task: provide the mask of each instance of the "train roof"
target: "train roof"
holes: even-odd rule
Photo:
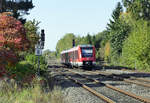
[[[76,50],[78,50],[78,46],[76,47],[74,47],[67,50],[62,51],[61,54],[69,52]]]
[[[69,52],[76,50],[78,50],[79,47],[93,47],[93,45],[79,45],[76,47],[74,47],[67,50],[62,51],[61,54]]]

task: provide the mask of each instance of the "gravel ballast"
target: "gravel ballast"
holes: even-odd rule
[[[96,96],[93,95],[93,94],[81,87],[77,84],[70,80],[65,78],[63,75],[58,72],[59,71],[63,73],[68,75],[68,74],[72,76],[93,89],[107,97],[111,99],[117,103],[142,103],[142,102],[126,95],[113,90],[99,84],[92,84],[93,82],[82,79],[74,74],[65,71],[64,68],[52,68],[54,67],[49,68],[50,73],[54,79],[55,81],[55,85],[61,86],[65,102],[66,103],[105,103],[105,102]],[[115,81],[109,78],[104,77],[106,76],[94,75],[88,73],[84,70],[76,69],[70,69],[72,70],[86,76],[88,76],[91,78],[100,80],[101,82],[109,84],[126,91],[134,93],[134,94],[148,98],[150,98],[150,88],[148,88],[136,85],[137,84],[132,84],[121,81],[115,80]],[[111,70],[100,70],[103,71],[118,74],[122,74],[131,75],[135,73],[131,72],[118,70],[109,69]],[[138,78],[143,78],[145,76],[146,79],[150,79],[146,74],[146,77],[143,73],[143,77],[140,75],[141,77]]]

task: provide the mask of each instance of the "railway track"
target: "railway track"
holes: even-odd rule
[[[142,86],[150,88],[150,84],[143,83],[143,82],[147,82],[150,83],[150,80],[145,79],[141,78],[136,78],[132,76],[128,76],[127,78],[129,79],[126,79],[120,75],[112,73],[103,72],[99,71],[91,72],[93,71],[87,71],[90,72],[88,73],[101,75],[117,80],[115,79],[119,80],[129,83],[131,83]],[[140,81],[142,82],[137,82]],[[135,81],[136,80],[138,81]]]
[[[64,68],[63,72],[63,76],[72,81],[76,83],[82,87],[83,88],[87,90],[93,94],[98,97],[102,100],[109,103],[113,103],[117,102],[115,103],[119,102],[117,101],[114,99],[113,99],[104,93],[102,92],[100,92],[94,89],[92,89],[93,87],[91,88],[87,85],[79,80],[76,79],[70,75],[66,75],[65,72],[70,72],[70,74],[80,75],[80,78],[81,77],[86,79],[87,80],[93,81],[92,82],[92,84],[90,85],[95,84],[99,84],[103,86],[111,89],[115,91],[120,92],[120,94],[123,94],[127,96],[128,94],[128,96],[133,98],[139,101],[147,103],[150,103],[150,99],[146,98],[145,99],[145,94],[142,98],[142,96],[135,95],[135,92],[134,94],[123,90],[115,87],[106,83],[102,83],[101,81],[87,77],[88,76],[81,75],[82,73],[80,74],[74,72],[74,74],[73,72],[74,70],[72,72],[72,69],[65,69],[65,67],[61,67],[59,68]],[[118,80],[122,80],[123,81],[124,79],[125,81],[127,77],[128,78],[127,80],[132,80],[132,81],[135,80],[143,82],[144,80],[144,82],[148,82],[148,83],[150,82],[147,78],[147,80],[142,78],[136,78],[132,76],[126,77],[126,78],[121,77],[120,76],[120,75],[112,73],[106,73],[106,74],[103,72],[100,73],[100,70],[99,72],[97,71],[87,71],[80,69],[79,69],[80,71],[78,72],[89,72],[91,74],[101,74],[99,75],[103,74],[103,76],[107,78],[108,77]],[[59,69],[57,69],[57,72],[59,72]],[[150,86],[145,86],[148,87]],[[131,83],[133,82],[129,82]],[[136,84],[135,82],[134,84]]]
[[[60,73],[58,74],[61,74],[67,78],[65,79],[69,79],[75,83],[79,85],[83,88],[90,92],[94,95],[101,99],[105,102],[110,103],[116,103],[116,102],[107,97],[100,93],[91,88],[85,84],[81,83],[79,80],[75,79],[68,75],[64,74],[64,72],[65,72],[69,71],[70,72],[68,69],[63,70],[63,71],[63,74],[61,70],[61,73],[59,70],[55,70]]]
[[[104,101],[108,103],[115,103],[115,101],[114,101],[100,93],[91,88],[84,84],[75,79],[70,76],[63,75],[65,76],[69,79],[78,84],[82,87],[90,92]]]
[[[85,71],[91,73],[92,74],[96,74],[105,76],[111,78],[123,81],[125,82],[134,84],[146,87],[150,88],[150,84],[150,80],[142,78],[137,78],[133,76],[128,76],[124,77],[118,74],[111,73],[99,71],[97,69],[96,71],[92,72],[94,71]],[[147,82],[147,83],[143,83],[143,82]],[[63,66],[62,66],[62,67],[66,68]],[[81,70],[80,68],[79,70]],[[149,84],[147,84],[148,82]]]
[[[88,77],[72,71],[68,69],[66,70],[69,71],[71,73],[76,74],[74,75],[79,75],[81,77],[86,79],[87,80],[93,81],[93,83],[99,84],[111,89],[121,93],[129,96],[142,102],[149,103],[150,103],[150,99],[145,98],[140,96],[137,96],[137,95],[123,90],[115,87],[111,85],[104,83],[101,82],[101,81],[94,79]],[[77,80],[78,79],[74,79],[73,77],[67,75],[63,75],[65,76],[69,79],[73,81],[81,86],[85,89],[89,91],[106,102],[111,103],[115,103],[115,101],[114,101],[109,98],[98,92],[97,92],[91,88]]]

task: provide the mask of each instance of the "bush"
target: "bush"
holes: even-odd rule
[[[37,71],[38,65],[38,56],[37,56],[33,54],[28,54],[25,58],[25,60],[32,64],[33,65],[35,70]],[[47,68],[47,63],[44,56],[40,56],[39,58],[40,62],[40,69],[41,71],[45,71]]]
[[[32,54],[30,54],[25,57],[25,61],[21,61],[16,64],[15,66],[9,65],[8,64],[6,68],[8,72],[8,77],[11,78],[12,78],[18,81],[30,83],[35,76],[37,71],[38,71],[38,57]],[[42,56],[40,56],[40,74],[41,76],[43,72],[44,73],[47,68],[47,64],[44,57]]]
[[[149,48],[150,44],[150,30],[149,23],[145,21],[141,20],[139,22],[138,20],[134,26],[134,28],[129,37],[125,42],[123,47],[122,60],[122,64],[126,65],[133,68],[135,67],[139,69],[147,69],[147,71],[150,67],[150,46]]]
[[[33,66],[33,65],[26,61],[20,61],[22,62],[18,62],[14,67],[10,66],[12,67],[8,66],[7,65],[7,69],[10,74],[11,77],[19,81],[21,81],[27,78],[28,77],[32,77],[29,79],[34,78],[31,76],[34,76],[36,71],[35,70]]]

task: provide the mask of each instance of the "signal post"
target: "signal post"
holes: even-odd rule
[[[44,48],[45,40],[45,36],[44,29],[42,29],[41,32],[40,38],[38,42],[35,46],[35,55],[38,56],[38,62],[37,75],[40,76],[40,56],[42,55],[42,51]]]

